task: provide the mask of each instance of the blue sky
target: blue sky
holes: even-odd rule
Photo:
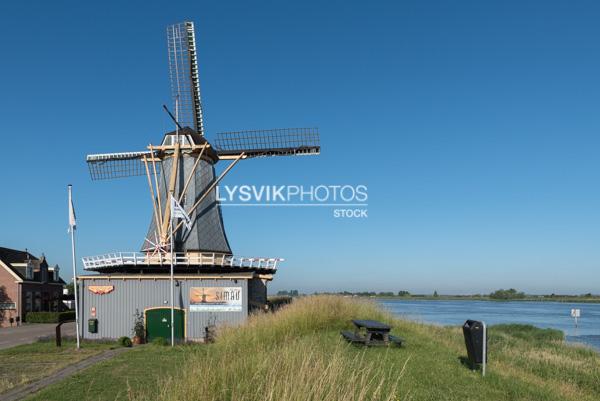
[[[532,292],[600,292],[600,162],[598,157],[600,90],[600,6],[591,1],[423,2],[316,2],[208,2],[3,2],[0,6],[0,128],[2,135],[0,218],[0,245],[44,253],[65,271],[70,269],[70,251],[67,231],[66,184],[73,183],[78,220],[78,252],[80,256],[138,249],[147,229],[151,210],[144,177],[92,183],[85,164],[85,154],[142,149],[172,127],[160,106],[170,102],[167,69],[165,26],[188,19],[195,21],[207,136],[223,131],[286,127],[319,126],[323,151],[319,157],[275,158],[243,161],[226,179],[225,184],[368,185],[370,215],[365,219],[335,219],[328,208],[225,208],[223,219],[235,254],[286,257],[270,289],[398,291],[456,293],[486,292],[506,286]]]

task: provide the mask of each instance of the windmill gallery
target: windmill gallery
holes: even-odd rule
[[[168,55],[174,115],[167,109],[175,124],[175,130],[165,134],[160,145],[150,145],[144,151],[87,155],[87,162],[92,180],[99,180],[138,176],[146,176],[153,212],[149,227],[140,252],[121,252],[83,258],[84,269],[92,274],[78,276],[80,299],[80,328],[84,338],[95,339],[131,336],[136,315],[144,319],[147,339],[173,336],[177,340],[203,340],[210,326],[242,323],[253,309],[265,308],[266,302],[266,285],[272,279],[283,259],[272,257],[243,257],[233,254],[224,229],[220,203],[216,193],[217,185],[239,161],[256,157],[310,155],[320,154],[318,130],[314,128],[299,128],[232,132],[216,134],[212,145],[206,138],[204,130],[194,29],[193,22],[184,22],[167,27]],[[214,166],[220,161],[229,161],[229,165],[217,177]],[[181,214],[173,212],[173,203],[180,208]]]

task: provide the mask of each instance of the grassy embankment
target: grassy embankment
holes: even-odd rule
[[[174,348],[151,346],[141,347],[88,369],[69,379],[48,388],[33,399],[40,400],[184,400],[354,400],[586,400],[597,400],[600,393],[600,355],[586,348],[564,345],[561,332],[514,325],[497,326],[490,329],[490,362],[487,376],[483,379],[479,373],[470,371],[464,364],[465,348],[460,328],[436,327],[395,319],[368,301],[333,296],[303,297],[277,313],[254,316],[242,328],[222,330],[215,344],[178,346]],[[349,321],[355,318],[368,318],[390,322],[394,327],[393,333],[404,337],[407,343],[405,348],[363,348],[350,345],[340,339],[339,330],[351,327]]]
[[[62,347],[58,349],[53,341],[42,341],[31,344],[22,345],[11,348],[0,350],[0,400],[2,397],[2,393],[14,387],[28,383],[49,375],[71,364],[82,360],[99,353],[111,347],[111,344],[95,343],[84,343],[84,348],[77,353],[74,341],[63,340]]]

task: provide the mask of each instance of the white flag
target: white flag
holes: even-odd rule
[[[182,218],[188,230],[190,230],[192,225],[192,223],[190,217],[185,211],[182,207],[172,195],[171,194],[170,202],[171,210],[171,214],[173,218]]]
[[[69,186],[69,192],[68,190],[69,200],[69,232],[76,229],[76,218],[72,199],[71,190],[71,186]]]

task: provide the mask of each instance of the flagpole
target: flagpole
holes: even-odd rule
[[[174,222],[177,219],[182,218],[188,230],[191,230],[192,224],[189,216],[175,198],[171,191],[169,195],[170,219],[169,229],[170,231],[171,265],[170,279],[171,283],[171,343],[173,347],[175,341],[174,326],[175,324],[174,319],[174,265],[176,262],[174,248],[174,230]]]
[[[171,254],[170,277],[170,292],[171,314],[171,345],[173,348],[175,339],[174,336],[174,324],[175,326],[174,317],[174,247],[173,224],[173,194],[171,193],[170,205],[171,209],[170,226],[170,242]]]
[[[77,282],[76,265],[75,242],[75,222],[72,199],[72,186],[70,183],[68,186],[68,191],[70,214],[70,229],[71,239],[72,255],[73,277],[74,292],[75,310],[76,336],[77,349],[80,349],[80,338],[79,317],[78,306],[79,308],[78,299],[78,291]]]
[[[175,336],[174,333],[174,328],[175,324],[174,319],[174,246],[173,223],[173,215],[174,211],[173,205],[174,195],[171,191],[170,197],[171,195],[170,203],[171,207],[170,220],[170,238],[171,256],[170,279],[171,312],[171,346],[174,347]],[[179,110],[178,99],[178,95],[175,100],[175,119],[178,123],[178,114]],[[180,125],[176,124],[176,143],[179,144],[179,126]],[[175,164],[178,161],[174,161]]]

